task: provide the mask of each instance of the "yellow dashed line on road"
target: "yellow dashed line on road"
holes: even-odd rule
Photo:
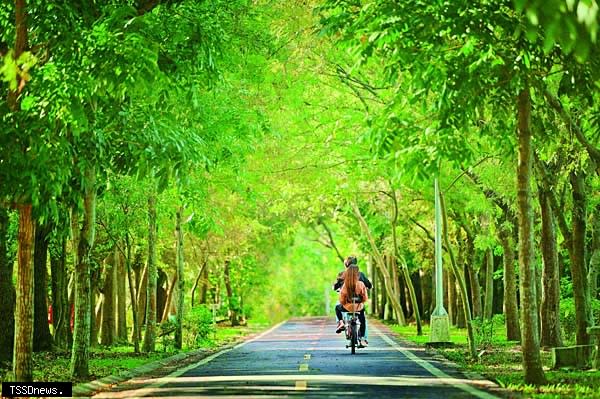
[[[305,391],[307,388],[307,381],[296,381],[295,386],[295,390],[298,391]]]
[[[302,363],[301,365],[300,363],[299,370],[301,372],[307,372],[309,368],[307,363]]]

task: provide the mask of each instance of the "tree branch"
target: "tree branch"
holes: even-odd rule
[[[344,261],[344,257],[343,257],[334,241],[332,233],[328,226],[325,223],[322,219],[319,219],[318,223],[323,226],[327,234],[329,241],[330,245],[331,246],[329,247],[334,249],[338,257],[343,264]]]
[[[540,160],[535,151],[534,154],[534,165],[544,185],[548,188],[548,197],[560,230],[566,243],[568,249],[571,247],[571,232],[566,221],[563,209],[559,204],[552,188],[554,184],[551,180],[547,165]]]
[[[467,173],[471,168],[475,168],[488,159],[492,158],[495,156],[493,155],[488,155],[480,160],[469,168],[470,169],[463,169],[462,173],[459,174],[444,191],[445,192],[447,193],[461,177]]]
[[[484,185],[481,181],[478,175],[469,170],[464,170],[464,173],[472,180],[475,185],[481,189],[485,196],[501,209],[508,217],[513,223],[516,221],[516,215],[505,198],[492,189]]]
[[[600,150],[590,143],[585,136],[580,126],[572,118],[562,105],[559,99],[552,94],[548,89],[544,89],[544,94],[550,105],[559,115],[571,133],[574,133],[577,139],[586,149],[590,157],[594,160],[596,164],[600,164]]]

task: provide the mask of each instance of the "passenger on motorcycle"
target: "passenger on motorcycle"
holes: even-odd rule
[[[344,282],[344,276],[345,270],[343,270],[338,274],[337,279],[333,286],[333,290],[337,291],[339,292]],[[345,268],[347,268],[352,265],[357,266],[358,261],[356,257],[351,255],[344,260],[344,264]],[[359,271],[359,280],[364,283],[367,289],[372,289],[372,284],[369,280],[364,273]],[[368,332],[368,326],[365,322],[365,326],[363,338],[364,346],[368,344],[367,338]],[[340,323],[340,318],[338,317],[336,312],[336,322]],[[339,333],[344,329],[335,331]],[[339,300],[338,302],[335,306],[339,305]]]
[[[336,333],[339,333],[344,330],[344,324],[342,318],[342,312],[357,312],[360,322],[359,339],[364,347],[369,344],[364,337],[365,333],[366,323],[364,305],[368,299],[367,290],[366,286],[360,279],[360,272],[357,265],[349,265],[344,273],[343,280],[344,282],[341,288],[339,299],[340,303],[336,307],[336,314],[338,321]],[[361,298],[359,302],[353,301],[353,296]]]
[[[342,286],[344,282],[344,274],[345,270],[338,273],[336,284],[335,282],[332,289],[338,291]],[[344,265],[346,268],[352,265],[357,266],[357,258],[354,256],[348,256],[344,261]],[[372,284],[366,276],[361,272],[359,272],[359,280],[363,282],[368,290],[372,288]]]

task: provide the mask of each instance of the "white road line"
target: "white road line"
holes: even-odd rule
[[[445,380],[445,383],[482,399],[496,399],[498,397],[487,392],[483,391],[452,377],[425,360],[420,358],[408,350],[401,347],[394,341],[374,326],[369,328],[380,334],[380,337],[395,349],[425,369],[434,376]]]
[[[270,333],[277,329],[288,321],[283,321],[253,338],[236,345],[234,347],[223,350],[207,357],[197,362],[175,371],[164,377],[159,378],[154,382],[146,387],[131,391],[113,392],[115,393],[108,392],[95,395],[96,398],[119,398],[123,397],[132,398],[140,398],[148,394],[166,384],[173,381],[176,378],[184,374],[190,370],[200,366],[209,362],[220,356],[233,350],[260,339]]]

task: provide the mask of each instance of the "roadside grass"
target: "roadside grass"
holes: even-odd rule
[[[251,324],[246,326],[231,327],[224,325],[217,325],[216,329],[206,338],[199,340],[195,346],[186,345],[182,350],[176,350],[172,345],[172,340],[157,339],[156,351],[151,353],[134,353],[133,345],[117,345],[110,347],[97,346],[90,349],[89,369],[90,373],[89,379],[73,380],[70,376],[70,351],[58,351],[34,353],[33,359],[34,365],[33,381],[71,381],[75,383],[90,381],[112,375],[116,375],[148,363],[166,358],[178,353],[184,353],[199,349],[214,350],[237,341],[244,337],[265,329],[268,325],[258,324]],[[0,381],[5,381],[11,369],[9,363],[0,363]]]
[[[200,348],[212,349],[233,343],[241,338],[258,332],[266,329],[270,325],[259,323],[249,323],[248,325],[232,327],[227,325],[218,325],[214,333],[212,333],[207,337],[198,343],[197,347]]]
[[[551,351],[541,351],[541,358],[548,384],[537,387],[523,383],[522,353],[520,345],[516,342],[506,340],[504,326],[499,323],[494,323],[493,328],[486,331],[482,334],[482,330],[476,328],[475,340],[478,353],[478,360],[474,361],[469,358],[466,329],[459,329],[451,327],[450,334],[454,347],[435,349],[442,355],[449,360],[458,364],[461,368],[478,373],[512,391],[521,393],[524,397],[537,399],[572,398],[595,398],[600,399],[600,370],[572,370],[568,369],[550,370],[551,364]],[[428,325],[423,325],[423,336],[416,336],[416,326],[404,326],[390,325],[391,330],[399,334],[402,338],[420,345],[425,345],[429,340],[430,329]]]

